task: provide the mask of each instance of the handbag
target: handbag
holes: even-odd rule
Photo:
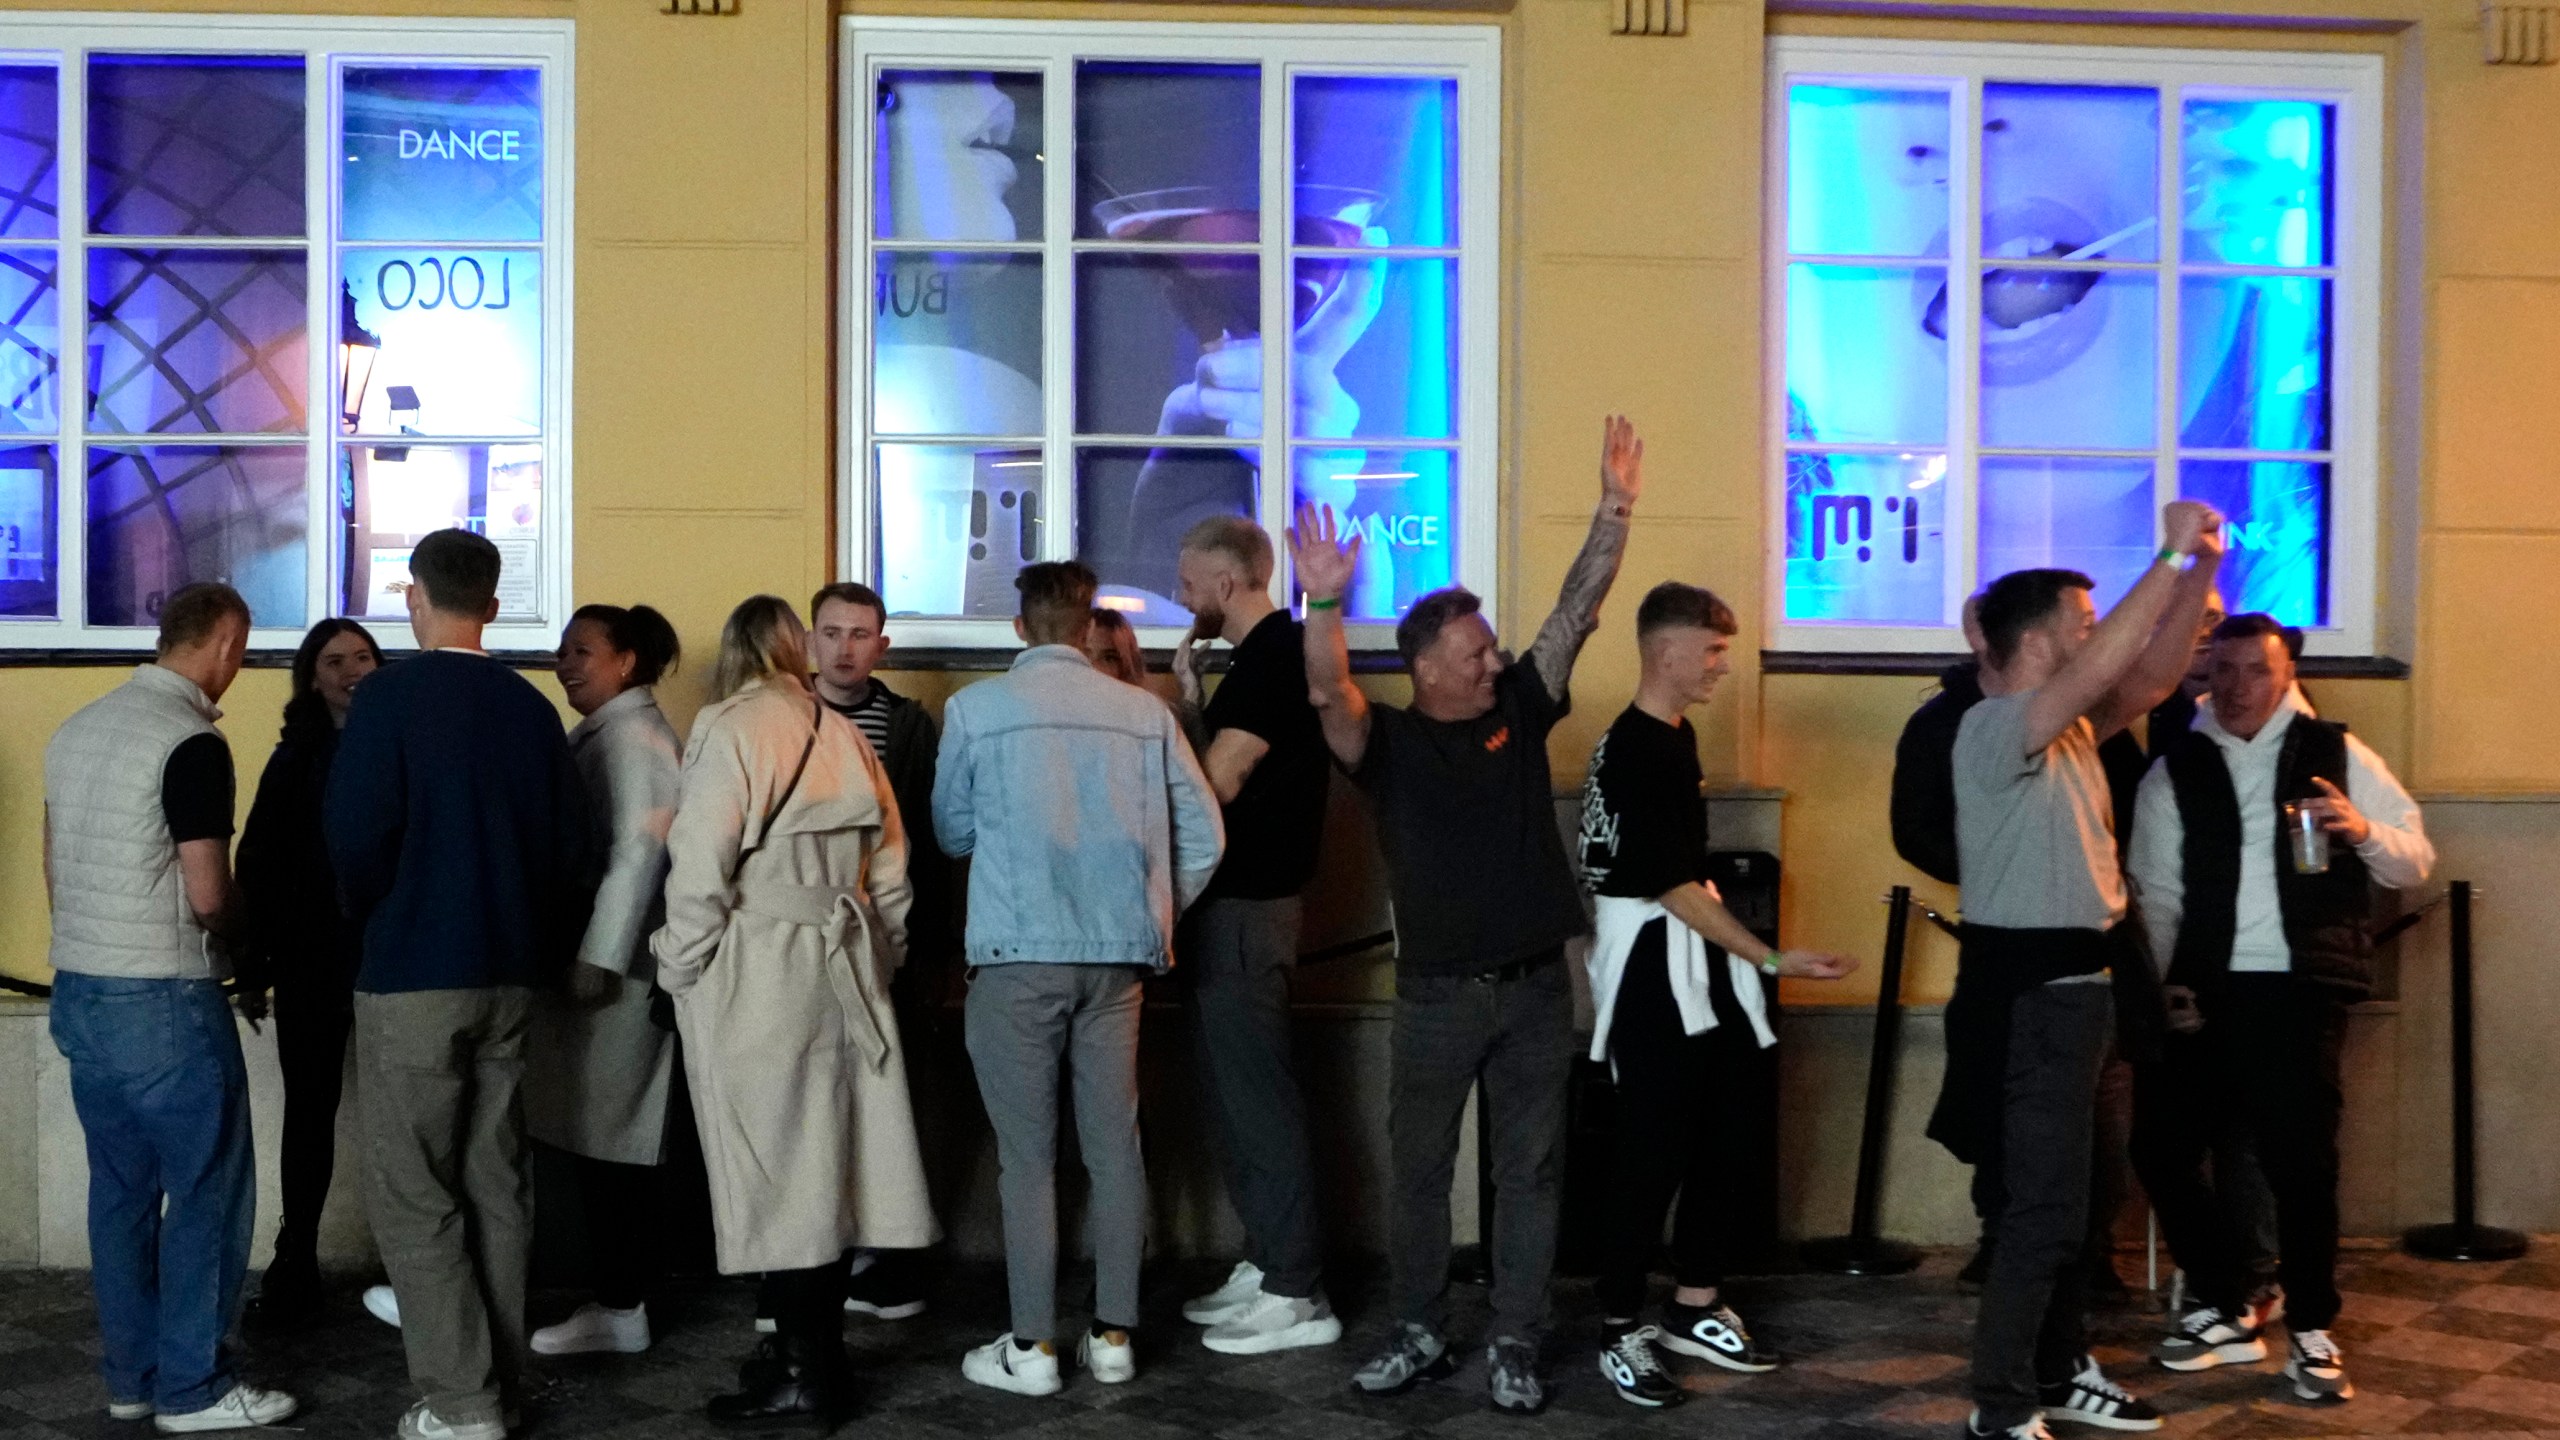
[[[795,793],[813,753],[823,722],[823,702],[813,695],[812,726],[799,759],[786,785],[769,806],[755,842],[741,850],[728,877],[732,886],[749,857],[762,847],[773,823]],[[671,1032],[677,1028],[671,995],[659,987],[653,976],[649,1000],[649,1013],[652,1024]]]

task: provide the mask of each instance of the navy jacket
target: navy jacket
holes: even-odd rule
[[[493,658],[440,650],[405,660],[370,677],[359,687],[330,773],[325,810],[325,835],[347,913],[365,927],[357,990],[368,993],[537,985],[554,981],[574,955],[587,915],[588,807],[558,713],[529,683]]]

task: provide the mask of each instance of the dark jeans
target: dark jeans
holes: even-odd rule
[[[1201,903],[1186,916],[1182,973],[1190,980],[1198,1063],[1210,1093],[1228,1188],[1247,1237],[1247,1257],[1262,1271],[1264,1292],[1291,1298],[1311,1298],[1321,1280],[1321,1244],[1305,1109],[1294,1066],[1289,987],[1300,930],[1300,901],[1217,899]]]
[[[368,1212],[385,1269],[399,1300],[409,1372],[435,1416],[449,1424],[497,1421],[521,1374],[526,1346],[525,1313],[532,1196],[520,1102],[524,1040],[531,1012],[531,991],[508,987],[358,995],[357,1040],[368,1155]]]
[[[1442,1329],[1452,1236],[1450,1196],[1466,1099],[1480,1081],[1492,1139],[1493,1225],[1487,1240],[1492,1272],[1493,1337],[1537,1342],[1546,1328],[1558,1213],[1567,1085],[1575,1049],[1569,981],[1558,952],[1525,976],[1507,981],[1400,976],[1393,1024],[1389,1122],[1392,1161],[1391,1280],[1395,1319]]]
[[[280,1152],[281,1212],[272,1265],[316,1270],[318,1229],[333,1177],[337,1116],[342,1096],[347,1050],[353,1027],[353,991],[322,983],[284,983],[275,986],[274,1021],[284,1096],[284,1112]]]
[[[2105,983],[2065,982],[2034,986],[2017,997],[2011,1011],[2002,1097],[1999,1153],[1977,1169],[1977,1200],[1996,1200],[1997,1243],[1978,1305],[1971,1383],[1983,1428],[1998,1431],[2025,1423],[2037,1413],[2039,1383],[2069,1378],[2084,1353],[2085,1248],[2096,1087],[2113,1026],[2113,997]]]
[[[1661,927],[1670,922],[1657,920],[1640,936],[1622,977],[1611,1026],[1610,1048],[1615,1067],[1616,1125],[1597,1293],[1605,1317],[1632,1319],[1643,1304],[1666,1213],[1676,1192],[1679,1204],[1673,1223],[1675,1282],[1684,1287],[1715,1287],[1724,1277],[1727,1237],[1737,1232],[1736,1189],[1727,1173],[1736,1156],[1752,1154],[1751,1135],[1769,1128],[1775,1116],[1765,1108],[1735,1105],[1738,1096],[1753,1094],[1762,1047],[1732,992],[1728,966],[1709,963],[1716,1028],[1697,1036],[1686,1035],[1669,980]]]
[[[609,1162],[583,1156],[573,1156],[579,1186],[594,1303],[625,1311],[644,1303],[664,1271],[665,1232],[661,1218],[660,1167]]]
[[[2256,1283],[2254,1243],[2222,1196],[2202,1176],[2206,1157],[2224,1137],[2237,1137],[2253,1150],[2275,1200],[2279,1268],[2289,1326],[2325,1330],[2341,1307],[2334,1276],[2338,1233],[2338,1127],[2342,1104],[2340,1060],[2348,997],[2335,988],[2289,974],[2233,974],[2198,1004],[2205,1023],[2196,1034],[2176,1037],[2154,1081],[2139,1142],[2146,1183],[2174,1254],[2204,1303],[2236,1313]]]
[[[255,1181],[247,1075],[231,1013],[213,980],[100,978],[57,971],[49,1014],[51,1035],[68,1062],[73,1102],[83,1131],[89,1165],[88,1229],[102,1346],[101,1368],[112,1399],[152,1402],[166,1415],[204,1410],[227,1394],[234,1380],[222,1342],[239,1310],[254,1217]]]

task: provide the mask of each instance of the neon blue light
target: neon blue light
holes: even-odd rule
[[[1949,96],[1942,90],[1865,89],[1799,83],[1789,90],[1788,250],[1795,255],[1945,256],[1949,221],[1947,169],[1951,120]]]
[[[1786,500],[1787,545],[1784,583],[1786,619],[1935,626],[1946,621],[1944,595],[1946,458],[1942,455],[1890,456],[1802,453],[1790,456]]]
[[[344,75],[341,233],[345,239],[422,242],[515,242],[541,239],[543,143],[540,70],[533,68],[424,67],[409,69],[350,67]]]

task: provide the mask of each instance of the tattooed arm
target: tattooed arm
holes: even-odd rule
[[[1626,544],[1633,507],[1640,491],[1643,447],[1630,420],[1612,415],[1605,423],[1601,474],[1603,495],[1588,536],[1565,577],[1556,606],[1542,624],[1527,654],[1553,701],[1562,704],[1579,650],[1597,627],[1599,610],[1617,575]]]

